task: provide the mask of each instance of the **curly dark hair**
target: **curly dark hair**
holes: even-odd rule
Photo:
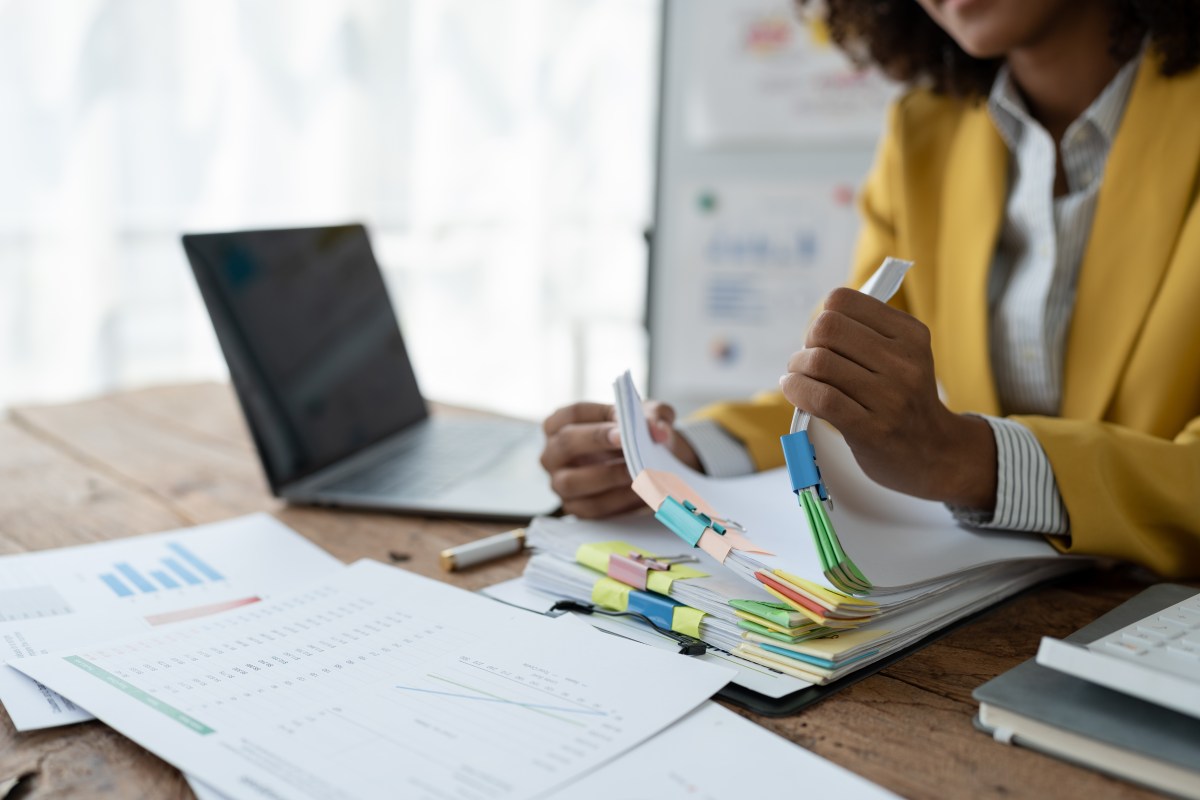
[[[936,93],[968,98],[986,96],[1002,59],[978,59],[967,54],[914,0],[794,0],[802,14],[810,4],[821,7],[833,40],[859,65],[875,64],[896,81],[925,84]],[[1114,10],[1109,52],[1122,63],[1136,54],[1147,35],[1161,56],[1160,71],[1167,76],[1189,71],[1200,63],[1200,4],[1194,0],[1110,0]]]

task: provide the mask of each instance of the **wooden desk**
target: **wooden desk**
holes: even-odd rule
[[[473,590],[520,574],[525,560],[518,556],[455,575],[443,573],[436,562],[439,550],[504,528],[500,525],[287,507],[270,497],[230,388],[219,383],[128,392],[73,404],[19,409],[0,422],[0,554],[100,541],[179,527],[266,510],[346,562],[363,557],[402,562],[406,568]],[[976,704],[969,695],[976,686],[1035,654],[1040,635],[1064,636],[1125,600],[1145,586],[1130,572],[1085,577],[1028,593],[906,659],[792,718],[753,718],[771,730],[898,793],[910,797],[1050,797],[1125,798],[1154,796],[1133,786],[1018,748],[999,745],[971,727]],[[26,775],[12,797],[192,797],[177,770],[98,722],[23,734],[16,734],[6,714],[0,714],[0,800],[4,800],[10,780]]]

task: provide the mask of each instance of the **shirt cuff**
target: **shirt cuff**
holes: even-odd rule
[[[989,425],[995,438],[997,453],[997,486],[995,508],[992,513],[956,508],[950,508],[957,520],[974,527],[1033,532],[1052,535],[1065,535],[1069,533],[1069,518],[1048,458],[1034,435],[1028,428],[1012,420],[980,415]]]
[[[739,476],[755,472],[755,466],[746,448],[715,421],[710,419],[684,421],[676,427],[677,432],[691,445],[707,475],[720,478]]]

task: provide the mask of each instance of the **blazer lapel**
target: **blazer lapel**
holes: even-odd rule
[[[1200,70],[1168,79],[1159,75],[1157,54],[1148,50],[1141,65],[1107,162],[1089,240],[1080,269],[1075,310],[1068,335],[1061,416],[1096,421],[1104,416],[1168,266],[1191,199],[1200,160]]]
[[[1000,412],[990,364],[987,297],[987,280],[1007,196],[1008,150],[995,129],[983,102],[966,111],[949,153],[939,223],[938,269],[946,274],[938,284],[939,344],[936,352],[938,372],[953,410],[970,411],[994,415]]]

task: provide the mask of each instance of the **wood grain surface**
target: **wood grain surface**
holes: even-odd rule
[[[436,556],[441,549],[505,529],[504,525],[286,506],[270,496],[230,388],[222,384],[197,384],[128,392],[71,404],[15,409],[0,427],[0,555],[99,541],[219,520],[256,511],[268,511],[345,562],[370,557],[473,590],[520,574],[526,560],[519,555],[455,575],[441,572]],[[1128,569],[1077,576],[1024,594],[892,666],[789,718],[769,719],[738,711],[773,731],[908,798],[1135,798],[1155,796],[1146,790],[1019,748],[997,744],[971,726],[976,707],[970,692],[980,684],[1034,655],[1041,635],[1064,636],[1132,596],[1151,582],[1149,577]],[[176,770],[97,721],[26,734],[16,733],[6,714],[0,713],[0,800],[48,797],[129,798],[190,798],[192,794]]]

